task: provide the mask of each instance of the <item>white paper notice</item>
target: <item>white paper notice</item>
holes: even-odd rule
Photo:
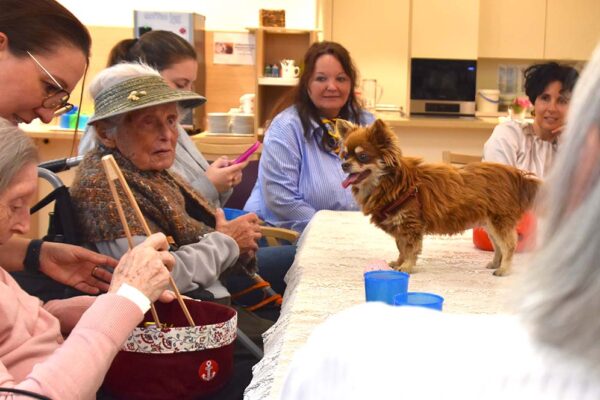
[[[255,36],[248,33],[224,33],[214,32],[213,64],[255,65]]]

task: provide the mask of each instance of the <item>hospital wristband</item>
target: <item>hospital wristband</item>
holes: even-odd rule
[[[124,282],[119,288],[116,293],[116,294],[128,299],[134,303],[139,307],[144,315],[150,308],[151,303],[149,299],[138,289]]]

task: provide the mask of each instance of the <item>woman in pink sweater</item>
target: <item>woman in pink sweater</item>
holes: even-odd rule
[[[54,399],[93,399],[114,357],[133,328],[141,322],[144,314],[162,294],[163,300],[171,300],[169,292],[163,293],[168,284],[169,272],[165,265],[172,267],[175,261],[167,250],[168,244],[163,234],[155,234],[123,257],[114,271],[108,293],[97,297],[84,296],[41,304],[40,300],[25,293],[4,269],[0,268],[0,388],[11,388],[27,390],[48,396]],[[29,228],[29,206],[37,192],[37,153],[33,143],[26,135],[10,122],[0,119],[0,244],[6,243],[13,234],[25,234]],[[65,341],[62,334],[70,333]]]

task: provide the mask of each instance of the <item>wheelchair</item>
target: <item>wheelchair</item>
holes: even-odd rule
[[[47,181],[52,187],[52,191],[31,208],[30,213],[33,214],[41,209],[54,202],[54,209],[49,214],[48,233],[43,237],[44,241],[58,242],[76,245],[82,245],[77,232],[77,225],[68,188],[59,177],[58,173],[65,171],[77,166],[82,160],[83,156],[49,161],[42,163],[38,167],[38,177]],[[55,281],[40,272],[18,271],[11,274],[21,287],[30,294],[39,298],[45,302],[54,299],[62,299],[87,294]],[[238,327],[237,334],[237,340],[247,351],[259,360],[263,357],[263,350]]]

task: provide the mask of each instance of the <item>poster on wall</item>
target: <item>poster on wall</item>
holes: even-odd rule
[[[220,64],[245,65],[255,65],[255,36],[249,33],[232,33],[214,32],[213,64]]]
[[[139,38],[144,33],[150,30],[166,30],[177,34],[194,45],[193,34],[195,29],[204,29],[204,21],[205,17],[200,15],[191,13],[168,12],[140,11],[134,10],[134,31],[135,37]],[[194,26],[194,17],[198,17],[200,21],[199,26]]]

